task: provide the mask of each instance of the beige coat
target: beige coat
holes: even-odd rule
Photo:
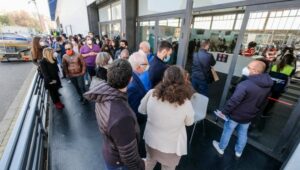
[[[145,96],[142,100],[138,110],[140,113],[148,115],[147,123],[145,128],[144,137],[146,144],[153,148],[165,153],[175,153],[180,156],[187,154],[187,136],[185,126],[189,126],[193,124],[194,120],[194,111],[190,100],[186,100],[185,103],[180,106],[170,103],[166,101],[163,102],[152,95],[154,90],[152,88]]]

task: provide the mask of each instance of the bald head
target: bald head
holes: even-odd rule
[[[144,41],[140,43],[139,48],[139,49],[145,53],[145,54],[149,54],[150,52],[150,44],[146,41]]]
[[[248,64],[248,68],[251,76],[252,75],[261,74],[265,71],[266,67],[265,63],[261,61],[255,60],[256,61],[252,61]]]

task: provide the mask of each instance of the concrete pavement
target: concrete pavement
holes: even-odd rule
[[[5,63],[0,63],[0,121],[2,120],[9,107],[15,98],[19,91],[26,78],[29,74],[30,70],[34,67],[36,67],[30,62],[7,62]]]

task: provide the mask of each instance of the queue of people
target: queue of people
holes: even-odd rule
[[[194,54],[193,59],[191,82],[189,76],[181,66],[171,66],[167,64],[173,51],[173,45],[167,41],[161,41],[154,56],[150,51],[150,45],[146,41],[139,43],[139,50],[131,54],[126,40],[110,40],[105,35],[102,39],[90,33],[84,38],[80,35],[67,37],[63,36],[56,37],[56,42],[44,43],[45,41],[38,37],[33,38],[32,55],[40,73],[43,77],[45,86],[48,90],[55,107],[59,110],[65,108],[59,97],[59,90],[62,86],[60,80],[60,74],[72,83],[82,104],[86,104],[90,101],[95,101],[95,112],[100,132],[104,135],[103,154],[107,169],[121,169],[128,170],[153,169],[158,161],[162,165],[162,169],[169,170],[174,170],[178,164],[182,155],[187,155],[187,136],[185,127],[193,124],[195,112],[191,102],[192,95],[196,92],[208,97],[208,84],[212,82],[209,72],[216,62],[214,58],[208,51],[210,44],[209,40],[201,40],[199,52]],[[221,111],[227,118],[220,141],[213,141],[213,146],[222,156],[233,132],[236,128],[238,135],[238,139],[235,149],[237,158],[241,156],[247,141],[247,132],[252,120],[264,109],[263,105],[274,88],[274,82],[268,71],[268,67],[273,72],[278,72],[290,76],[293,70],[291,65],[293,58],[287,54],[282,57],[282,61],[275,65],[271,65],[274,61],[273,52],[271,48],[265,52],[265,59],[251,62],[244,71],[245,79],[239,82],[232,96]],[[85,82],[86,76],[91,81],[88,90]]]

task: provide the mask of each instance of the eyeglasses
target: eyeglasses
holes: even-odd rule
[[[149,64],[145,63],[144,63],[139,65],[146,66]]]
[[[71,48],[66,48],[66,50],[71,50]]]

